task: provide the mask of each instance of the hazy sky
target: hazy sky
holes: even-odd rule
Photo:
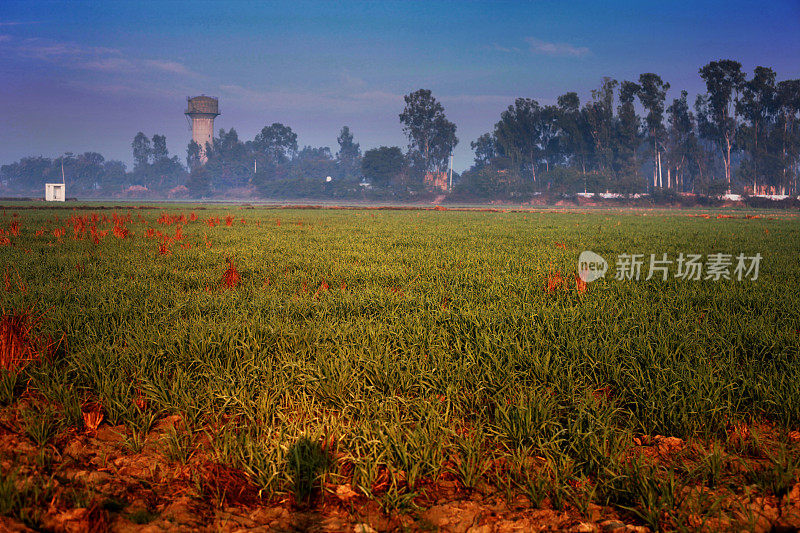
[[[60,2],[0,0],[0,101],[5,103],[0,124],[0,165],[27,155],[56,156],[64,152],[96,151],[131,165],[131,139],[138,132],[166,134],[170,151],[184,159],[190,135],[184,114],[186,96],[202,93],[219,97],[221,113],[215,128],[235,128],[243,140],[252,139],[263,126],[280,121],[297,132],[300,145],[329,146],[336,153],[336,137],[342,125],[349,125],[363,150],[380,145],[407,145],[398,118],[404,106],[402,96],[421,87],[431,89],[457,127],[456,170],[472,163],[471,141],[492,128],[500,113],[518,97],[531,97],[543,104],[553,103],[558,95],[574,89],[585,101],[604,76],[634,80],[643,72],[656,72],[672,85],[669,100],[685,88],[692,96],[704,90],[697,69],[711,60],[730,58],[740,61],[749,73],[757,64],[772,67],[781,79],[800,77],[800,0],[757,2],[722,1],[666,2],[575,2],[258,2],[148,1]]]

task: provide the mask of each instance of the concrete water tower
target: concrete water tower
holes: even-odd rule
[[[218,98],[202,95],[194,97],[187,97],[188,106],[185,115],[191,120],[192,140],[200,146],[200,161],[203,165],[207,161],[206,148],[206,143],[213,143],[214,125],[214,118],[219,115]]]

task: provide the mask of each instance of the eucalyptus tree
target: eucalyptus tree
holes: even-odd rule
[[[541,136],[540,140],[542,156],[545,166],[545,171],[549,173],[551,165],[557,163],[560,155],[559,140],[560,127],[559,124],[559,114],[557,106],[546,106],[541,109],[540,116],[540,132]]]
[[[769,176],[774,176],[780,169],[780,162],[773,157],[767,144],[769,135],[777,110],[777,98],[776,75],[772,69],[760,66],[755,69],[752,79],[743,82],[741,96],[736,105],[737,112],[742,116],[743,121],[739,129],[739,137],[741,146],[749,156],[742,163],[743,174],[751,176],[754,192],[758,187],[759,181],[763,183],[770,181]]]
[[[586,174],[589,152],[590,139],[580,107],[580,100],[576,92],[569,92],[557,98],[559,130],[559,146],[564,162],[580,168],[582,175]]]
[[[240,140],[235,129],[231,128],[227,132],[224,128],[219,130],[218,136],[213,139],[210,148],[206,153],[208,159],[205,165],[214,187],[220,189],[227,187],[236,187],[246,185],[253,178],[253,166],[247,146]]]
[[[613,169],[615,134],[614,109],[614,91],[618,84],[617,80],[604,76],[600,88],[592,90],[592,101],[587,103],[583,109],[584,124],[591,138],[595,170],[604,175]]]
[[[134,138],[131,145],[132,147],[134,166],[134,172],[146,170],[150,162],[152,151],[151,140],[142,132],[138,132]]]
[[[342,177],[348,179],[357,179],[360,174],[361,158],[361,152],[359,143],[354,143],[354,137],[348,126],[343,126],[337,139],[339,150],[336,155],[336,159]]]
[[[168,147],[167,149],[166,138],[164,135],[154,134],[152,138],[152,159],[153,163],[155,163],[169,158]]]
[[[685,176],[692,158],[696,152],[695,119],[690,110],[687,98],[688,92],[682,89],[680,98],[674,99],[672,103],[667,109],[667,113],[669,126],[666,138],[667,149],[666,153],[668,182],[674,168],[674,184],[681,189],[686,191],[686,183]]]
[[[643,107],[648,111],[645,122],[648,133],[653,145],[653,186],[664,187],[661,169],[661,161],[660,154],[665,130],[663,122],[666,94],[670,87],[669,83],[664,82],[661,77],[654,73],[645,73],[640,75],[639,80],[640,89],[638,93],[639,99]]]
[[[782,182],[784,190],[789,189],[796,193],[798,192],[798,168],[800,164],[800,79],[780,81],[777,86],[777,111],[776,124],[773,130],[773,137],[777,137],[777,142],[774,143],[780,155]]]
[[[409,158],[421,166],[425,172],[440,171],[446,168],[449,157],[458,142],[456,135],[456,125],[447,119],[442,105],[432,95],[430,90],[420,89],[405,96],[405,108],[399,116],[400,120],[403,125],[403,131],[409,140]]]
[[[273,123],[272,125],[266,126],[258,133],[253,141],[252,145],[255,151],[265,159],[265,161],[275,165],[285,164],[297,154],[298,148],[297,135],[292,131],[291,127],[278,123]]]
[[[711,62],[698,70],[706,85],[707,92],[703,97],[699,108],[701,112],[697,117],[701,135],[709,139],[717,146],[721,153],[728,190],[730,192],[732,180],[731,154],[735,147],[735,140],[738,124],[736,105],[745,80],[745,76],[741,69],[741,64],[733,60],[720,60]]]
[[[620,86],[619,97],[619,105],[617,109],[618,125],[618,163],[619,171],[624,175],[633,175],[638,182],[639,176],[639,168],[637,152],[642,140],[641,129],[641,121],[635,110],[635,100],[641,88],[637,83],[629,81],[623,81]]]
[[[542,109],[536,100],[528,98],[517,98],[514,104],[501,113],[500,120],[496,123],[494,134],[498,144],[510,158],[513,166],[518,172],[523,173],[529,167],[533,183],[537,182],[536,171],[536,164],[541,154],[542,124]]]
[[[474,166],[479,168],[491,164],[495,158],[499,155],[499,147],[493,133],[484,133],[476,140],[471,142],[470,145],[475,154],[474,161]]]

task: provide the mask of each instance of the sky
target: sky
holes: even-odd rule
[[[220,112],[214,128],[235,128],[242,140],[252,139],[263,127],[278,121],[293,128],[301,146],[329,146],[335,154],[340,127],[348,125],[363,150],[383,145],[407,146],[398,117],[404,108],[403,96],[421,88],[430,89],[458,129],[453,168],[460,172],[472,163],[471,141],[491,130],[501,114],[518,97],[534,98],[542,105],[555,103],[559,94],[576,90],[584,103],[606,75],[618,80],[635,80],[643,72],[655,72],[671,85],[668,101],[687,89],[691,98],[705,90],[697,70],[710,61],[730,58],[741,62],[747,72],[760,65],[775,69],[778,80],[800,78],[800,0],[659,2],[638,1],[420,2],[370,2],[142,1],[64,2],[1,0],[0,5],[0,100],[6,103],[0,119],[0,165],[31,155],[54,157],[67,152],[96,151],[132,166],[131,141],[137,132],[166,135],[169,151],[184,160],[191,135],[185,115],[186,97],[203,94],[219,97]]]

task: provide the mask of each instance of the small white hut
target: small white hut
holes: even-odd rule
[[[65,183],[46,183],[45,190],[45,201],[56,201],[65,202]]]

